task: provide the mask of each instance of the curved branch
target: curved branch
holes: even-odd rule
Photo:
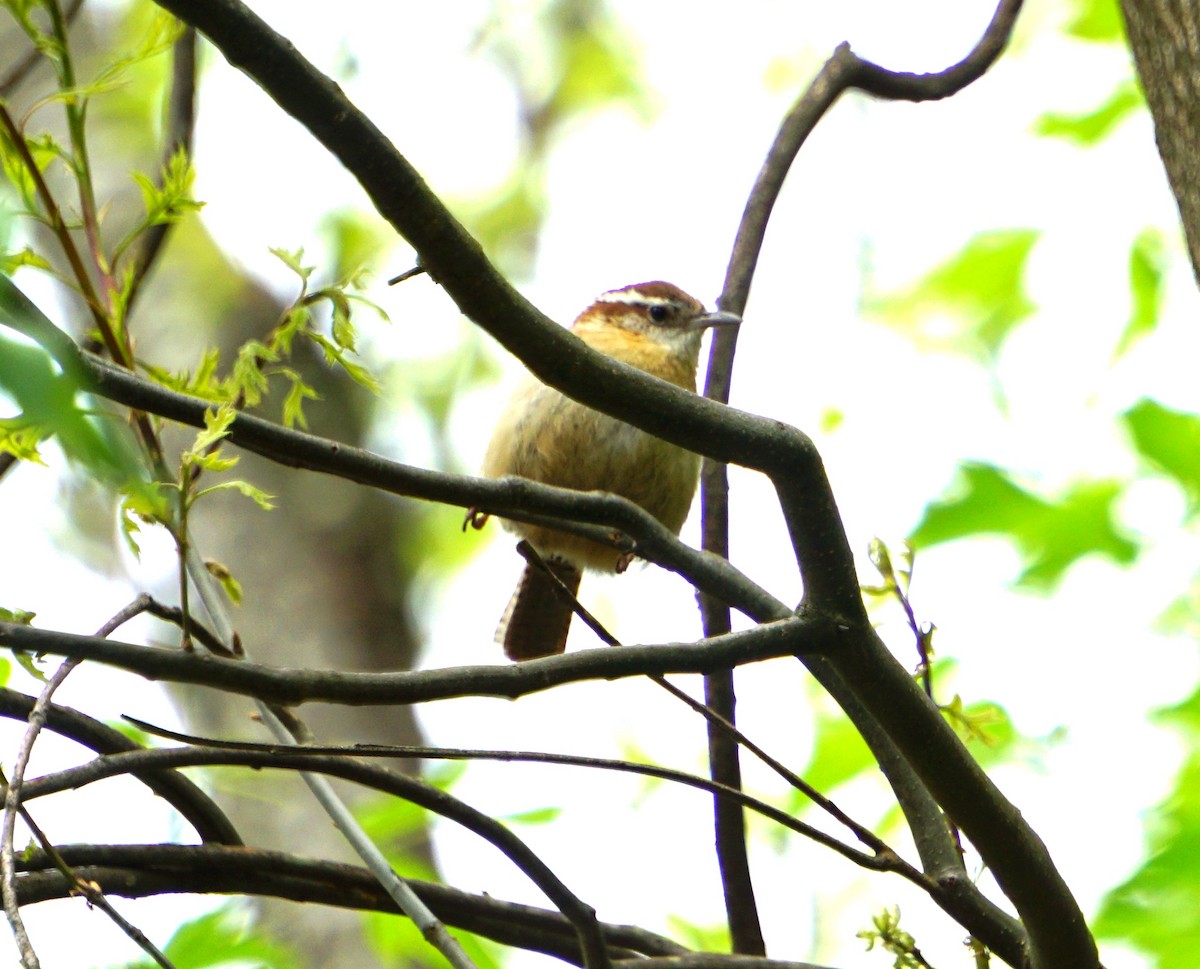
[[[185,776],[173,771],[138,772],[135,777],[174,808],[205,842],[238,845],[244,844],[233,824],[209,796]],[[100,754],[108,754],[145,749],[118,731],[98,721],[67,707],[51,704],[47,707],[46,729],[61,736],[66,737]],[[35,705],[33,698],[6,688],[0,688],[0,716],[18,720],[26,720]]]
[[[58,851],[80,874],[104,885],[108,893],[132,898],[178,892],[258,895],[360,910],[402,914],[368,870],[350,865],[301,858],[276,851],[208,845],[64,845]],[[504,944],[549,954],[574,964],[581,964],[577,937],[570,923],[558,912],[466,892],[438,884],[412,880],[413,889],[443,922]],[[18,861],[18,868],[25,873],[18,882],[18,899],[24,905],[68,896],[71,888],[41,851],[33,851]],[[634,926],[603,923],[599,927],[613,957],[684,955],[688,950],[668,939]]]
[[[520,697],[566,683],[656,674],[695,673],[794,654],[801,649],[837,650],[844,631],[820,617],[796,617],[694,644],[593,649],[506,666],[472,666],[384,673],[366,673],[276,668],[199,653],[145,646],[0,622],[0,647],[90,659],[153,679],[207,686],[284,705],[318,701],[352,705],[390,705],[466,696]]]
[[[382,215],[417,249],[421,262],[467,316],[483,326],[542,380],[579,401],[707,457],[765,471],[776,486],[801,570],[808,607],[846,623],[852,634],[829,663],[897,745],[925,785],[976,846],[1029,928],[1033,969],[1096,967],[1095,947],[1078,906],[1036,834],[967,753],[956,736],[870,628],[860,596],[852,556],[819,454],[806,434],[785,425],[734,411],[651,378],[587,348],[581,341],[555,325],[512,290],[410,164],[334,84],[237,0],[158,0],[164,6],[205,33],[235,66],[242,68],[356,176]],[[887,84],[867,78],[865,89],[886,94]],[[987,59],[981,56],[961,72],[968,79]],[[919,90],[921,84],[897,74],[899,86]]]
[[[342,757],[309,756],[297,749],[282,747],[265,754],[258,751],[229,751],[206,748],[182,748],[134,751],[103,757],[80,767],[67,769],[26,782],[25,795],[26,801],[132,771],[186,766],[241,765],[257,768],[285,769],[338,777],[403,799],[453,821],[495,846],[544,893],[578,932],[578,943],[589,967],[605,965],[608,960],[593,909],[581,901],[528,845],[502,824],[456,798],[421,781],[400,775],[380,766],[355,762]]]
[[[877,838],[869,844],[875,854],[858,850],[773,806],[740,790],[693,774],[661,766],[614,759],[532,751],[445,748],[413,745],[361,744],[350,746],[306,745],[298,750],[305,756],[332,756],[354,758],[401,758],[435,760],[486,761],[580,767],[651,777],[712,794],[718,798],[749,809],[789,830],[815,842],[870,870],[895,872],[926,891],[932,891],[935,885]],[[214,751],[242,751],[263,754],[267,759],[280,752],[295,753],[293,748],[267,744],[211,740],[156,728],[128,717],[137,726],[163,738]],[[859,830],[851,823],[851,830]]]
[[[328,473],[394,494],[474,508],[517,520],[553,518],[605,527],[589,533],[601,541],[608,541],[615,527],[636,539],[638,554],[680,575],[760,622],[791,615],[792,610],[754,584],[726,560],[691,549],[636,504],[614,495],[597,492],[585,493],[547,486],[521,478],[487,479],[422,469],[394,462],[360,448],[286,427],[243,413],[236,418],[227,437],[232,443],[284,465]],[[200,428],[211,403],[171,391],[87,354],[79,353],[61,331],[34,334],[62,365],[69,366],[92,392],[126,406]]]

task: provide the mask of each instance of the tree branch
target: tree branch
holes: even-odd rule
[[[251,75],[286,111],[307,127],[359,180],[383,216],[417,249],[421,262],[466,315],[484,327],[544,381],[581,402],[708,457],[765,471],[776,486],[801,571],[808,608],[846,624],[852,633],[830,663],[902,751],[924,783],[979,850],[1030,929],[1032,969],[1094,969],[1098,960],[1082,914],[1038,837],[980,769],[944,721],[871,630],[860,597],[851,554],[820,458],[807,435],[779,423],[746,415],[679,390],[588,349],[580,340],[553,324],[511,289],[411,166],[342,92],[237,0],[159,0],[165,6],[209,36],[231,62]],[[904,75],[874,77],[868,69],[864,89],[887,95],[891,88],[921,90],[923,82]],[[988,61],[985,55],[966,65],[961,74],[969,78]]]
[[[1121,0],[1120,4],[1139,79],[1152,115],[1157,145],[1180,212],[1194,274],[1200,281],[1200,39],[1195,31],[1200,12],[1195,0]]]
[[[590,968],[607,966],[608,959],[593,909],[575,896],[542,859],[504,825],[449,794],[418,780],[400,775],[378,765],[359,763],[343,757],[309,756],[299,749],[281,747],[269,751],[231,751],[208,748],[183,748],[135,751],[100,758],[80,767],[68,769],[27,782],[26,797],[32,799],[131,771],[190,765],[235,765],[300,771],[339,777],[403,799],[455,822],[493,845],[533,882],[575,928],[585,964]]]
[[[682,575],[696,585],[760,622],[789,616],[792,610],[759,588],[726,560],[691,549],[640,507],[618,496],[594,492],[585,493],[547,486],[516,477],[493,480],[422,469],[394,462],[365,450],[289,428],[242,413],[232,423],[228,437],[232,443],[284,465],[323,472],[399,495],[478,509],[515,520],[543,520],[547,517],[605,527],[584,533],[606,542],[615,528],[635,538],[637,554]],[[78,372],[87,389],[118,403],[195,427],[202,427],[209,402],[171,391],[96,358],[67,348],[57,339],[50,351],[57,357],[70,356],[71,372]]]
[[[203,841],[239,846],[243,841],[229,819],[209,796],[185,776],[172,770],[134,774],[138,780],[178,811]],[[46,709],[46,729],[101,754],[107,754],[144,749],[122,733],[73,709],[52,703]],[[34,707],[34,698],[7,688],[0,688],[0,716],[25,721]]]
[[[259,895],[361,910],[403,914],[368,870],[350,865],[313,860],[259,848],[173,845],[68,845],[58,847],[64,858],[84,876],[102,883],[110,894],[133,897],[182,892]],[[558,912],[466,892],[438,884],[411,880],[415,891],[443,922],[502,943],[552,955],[576,965],[581,964],[578,940],[572,925]],[[43,852],[35,851],[18,861],[18,868],[26,873],[18,882],[18,898],[22,905],[68,896],[70,888]],[[670,940],[634,926],[601,924],[600,929],[612,955],[617,958],[681,954],[688,951]]]
[[[694,644],[592,649],[506,666],[462,666],[443,669],[376,673],[282,669],[200,653],[145,646],[0,622],[0,647],[93,660],[152,679],[206,686],[283,705],[296,705],[312,701],[354,705],[391,705],[467,696],[519,697],[571,682],[673,673],[701,673],[714,669],[795,654],[799,649],[838,649],[843,631],[820,617],[796,617]]]
[[[409,745],[365,744],[335,746],[307,745],[297,749],[305,756],[335,756],[355,759],[398,758],[461,761],[486,761],[567,766],[634,774],[666,781],[708,793],[749,809],[789,830],[832,850],[852,862],[870,870],[895,872],[928,892],[933,890],[934,884],[878,839],[867,842],[873,853],[861,851],[765,802],[742,791],[693,774],[661,766],[614,759],[531,751],[448,748]],[[214,740],[163,730],[127,717],[137,726],[157,736],[215,751],[242,751],[262,754],[268,767],[274,754],[296,752],[293,748],[268,744]]]

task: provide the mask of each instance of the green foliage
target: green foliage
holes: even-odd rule
[[[1143,398],[1126,411],[1121,418],[1137,452],[1157,470],[1174,481],[1188,497],[1191,515],[1200,509],[1200,415],[1172,409],[1149,398]]]
[[[303,335],[321,348],[327,363],[341,367],[352,380],[374,393],[379,391],[378,379],[364,367],[350,358],[355,354],[357,334],[352,314],[355,304],[372,308],[385,323],[389,318],[382,308],[351,291],[362,283],[361,272],[357,271],[350,276],[331,285],[309,292],[308,285],[315,268],[303,265],[303,250],[289,251],[272,248],[272,253],[297,275],[301,283],[300,294],[267,342],[268,361],[290,351],[291,343],[296,335]],[[331,310],[331,336],[327,337],[313,327],[311,307],[326,302]],[[308,388],[308,395],[315,397],[315,393]]]
[[[383,847],[393,868],[404,877],[436,880],[437,876],[422,856],[415,854],[412,847],[425,844],[428,834],[428,812],[410,802],[390,796],[378,796],[370,799],[355,809],[355,816],[373,842]],[[419,965],[427,961],[428,943],[407,918],[367,911],[362,916],[365,938],[378,958],[384,965]],[[454,929],[453,935],[479,969],[499,969],[501,947],[463,931]],[[441,790],[449,790],[465,774],[467,762],[426,763],[422,779]]]
[[[1196,576],[1187,589],[1172,601],[1159,617],[1157,624],[1158,630],[1164,634],[1185,636],[1200,642],[1200,576]]]
[[[644,118],[650,114],[651,103],[636,54],[636,48],[607,4],[593,0],[551,0],[541,5],[533,18],[511,17],[494,20],[485,36],[486,48],[508,75],[520,100],[518,155],[504,184],[468,206],[467,225],[487,252],[509,273],[519,275],[530,271],[545,208],[545,159],[558,134],[592,113],[617,107],[629,108]]]
[[[265,511],[273,507],[269,495],[244,480],[229,480],[201,489],[193,488],[200,471],[219,473],[232,469],[238,462],[237,456],[227,457],[222,454],[219,445],[227,436],[238,413],[232,404],[227,403],[205,412],[205,427],[197,433],[191,447],[182,452],[180,462],[180,479],[174,487],[181,493],[184,513],[198,500],[207,495],[224,490],[234,490],[251,499]]]
[[[560,124],[566,119],[586,112],[620,103],[636,107],[645,107],[645,91],[636,59],[631,56],[631,44],[602,4],[577,0],[558,0],[549,6],[544,17],[549,39],[557,57],[558,67],[552,89],[542,108],[547,120]]]
[[[38,443],[52,436],[69,459],[96,479],[118,488],[134,488],[142,479],[137,460],[122,426],[110,419],[90,413],[77,404],[78,385],[58,369],[42,348],[16,342],[0,336],[0,389],[12,399],[19,409],[19,415],[0,420],[0,449],[26,460],[38,460]],[[5,306],[0,299],[0,322],[5,322]],[[0,276],[0,286],[9,282]]]
[[[199,211],[204,203],[196,200],[192,193],[195,176],[195,171],[185,151],[179,147],[161,170],[159,180],[155,181],[140,172],[135,172],[131,175],[141,191],[145,213],[143,218],[117,247],[113,259],[114,263],[132,242],[150,226],[176,223],[187,214]]]
[[[1166,244],[1161,231],[1152,228],[1145,230],[1134,239],[1130,249],[1129,272],[1132,305],[1130,317],[1114,352],[1114,356],[1120,357],[1134,344],[1154,330],[1159,320],[1165,289],[1165,276],[1167,267]]]
[[[900,331],[920,346],[965,354],[985,363],[993,363],[1008,335],[1036,309],[1025,291],[1024,280],[1028,259],[1040,233],[1032,228],[988,231],[975,236],[958,252],[906,290],[870,297],[866,309],[880,320]],[[951,321],[951,330],[946,332],[947,320]]]
[[[939,708],[947,720],[964,741],[970,744],[978,744],[997,753],[1011,744],[1015,736],[1015,730],[1005,710],[997,704],[989,702],[966,704],[958,693],[947,703],[939,703]]]
[[[1149,817],[1147,837],[1147,860],[1128,880],[1108,894],[1093,925],[1098,936],[1128,942],[1151,958],[1156,969],[1192,969],[1196,963],[1196,939],[1200,937],[1200,883],[1195,875],[1200,869],[1200,754],[1192,753],[1179,773],[1174,791]],[[1194,751],[1200,744],[1200,693],[1196,693],[1180,705],[1161,714],[1161,718],[1178,729]]]
[[[1034,130],[1039,135],[1064,139],[1082,147],[1093,146],[1111,134],[1123,120],[1145,108],[1145,100],[1140,88],[1134,80],[1128,79],[1119,84],[1105,102],[1093,110],[1079,114],[1069,114],[1049,112],[1041,116],[1035,123]]]
[[[561,816],[562,810],[556,807],[542,807],[505,815],[500,819],[512,824],[531,826],[545,825],[553,822]]]
[[[1124,566],[1134,561],[1140,545],[1119,531],[1113,519],[1113,506],[1123,491],[1120,483],[1109,480],[1083,480],[1052,500],[1036,495],[1016,484],[1009,472],[990,464],[967,463],[960,466],[958,480],[949,495],[930,504],[909,539],[917,550],[968,536],[995,534],[1009,539],[1021,553],[1025,566],[1016,583],[1034,591],[1050,591],[1072,563],[1089,554],[1100,554]]]
[[[539,177],[527,166],[520,166],[497,192],[490,193],[486,202],[477,202],[473,205],[469,220],[470,231],[487,253],[511,272],[524,273],[532,269],[531,259],[544,214],[545,204],[544,176]]]
[[[1124,27],[1117,0],[1074,0],[1075,13],[1065,28],[1067,35],[1080,40],[1103,43],[1121,43],[1124,39]]]
[[[423,966],[429,964],[429,943],[407,918],[382,913],[365,913],[362,918],[366,940],[382,966]],[[452,934],[477,969],[500,969],[503,964],[500,957],[503,950],[500,946],[460,929],[453,929]]]
[[[222,969],[226,967],[241,969],[299,969],[303,964],[298,953],[282,942],[265,937],[261,930],[251,931],[243,914],[233,906],[227,906],[182,924],[175,932],[162,951],[177,969]],[[154,969],[157,964],[147,958],[124,964],[123,969]]]
[[[698,952],[730,952],[731,942],[728,927],[722,923],[704,926],[688,922],[676,916],[669,916],[667,920],[671,937],[675,939],[688,948]]]
[[[897,906],[872,917],[873,928],[859,931],[856,936],[866,941],[868,951],[874,949],[876,945],[895,956],[893,964],[894,969],[927,969],[928,964],[921,954],[912,935],[900,927],[900,911]]]
[[[810,759],[802,774],[806,782],[822,793],[829,794],[838,786],[865,772],[875,770],[877,765],[868,747],[855,727],[839,712],[823,711],[817,721],[814,731],[814,744]],[[811,803],[801,792],[793,792],[789,809],[795,811],[802,810]]]
[[[291,356],[296,338],[306,339],[320,348],[327,363],[340,368],[356,382],[375,393],[380,388],[376,376],[355,359],[357,334],[354,316],[355,307],[366,306],[388,320],[383,310],[354,291],[363,281],[361,272],[336,283],[309,292],[309,282],[316,269],[303,263],[303,250],[271,249],[272,253],[296,274],[302,286],[296,299],[281,315],[275,327],[262,339],[249,339],[239,348],[229,374],[222,377],[219,352],[214,348],[206,348],[194,368],[172,372],[146,363],[147,374],[170,389],[237,409],[259,407],[270,392],[272,378],[279,378],[286,386],[281,406],[281,417],[286,426],[308,427],[303,403],[320,399],[315,389],[305,382],[299,371],[284,362]],[[330,307],[330,335],[319,332],[313,309],[321,303]]]
[[[333,279],[350,279],[361,273],[365,267],[373,267],[381,255],[394,240],[394,236],[381,227],[379,220],[360,213],[347,210],[338,210],[327,215],[321,220],[320,229],[327,242],[328,251],[334,255],[336,263],[327,269]]]
[[[901,549],[901,564],[898,568],[887,545],[877,538],[870,543],[869,557],[882,579],[878,585],[862,586],[865,595],[893,601],[901,607],[910,630],[915,639],[916,654],[919,660],[916,675],[923,680],[925,663],[929,668],[929,691],[947,721],[965,743],[972,747],[977,760],[988,765],[1008,760],[1019,737],[1004,707],[989,701],[978,701],[968,704],[955,692],[949,702],[938,702],[937,698],[945,694],[947,681],[951,679],[959,664],[951,659],[934,659],[933,637],[937,627],[930,623],[919,623],[909,597],[915,559],[912,548],[906,544]],[[874,763],[864,743],[859,753],[859,770],[865,770]]]
[[[240,604],[244,597],[244,592],[241,584],[225,564],[211,560],[205,560],[205,566],[209,574],[217,580],[231,602],[236,605]],[[263,510],[269,510],[270,504]]]
[[[21,650],[13,649],[12,655],[22,669],[36,680],[43,683],[47,682],[47,675],[38,662],[44,662],[44,655],[37,655]]]
[[[394,867],[406,877],[433,879],[437,876],[424,858],[413,852],[413,847],[424,843],[428,833],[429,814],[425,809],[405,800],[389,796],[381,796],[368,799],[355,809],[355,817],[375,843],[384,846]],[[440,790],[449,790],[465,773],[467,766],[465,761],[425,764],[422,779]]]

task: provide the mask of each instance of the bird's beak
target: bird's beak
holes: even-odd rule
[[[741,317],[735,314],[726,312],[711,312],[696,317],[687,323],[685,329],[690,331],[699,330],[720,326],[739,325],[742,321]]]

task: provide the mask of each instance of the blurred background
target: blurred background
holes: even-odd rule
[[[946,102],[910,106],[845,96],[803,148],[775,212],[741,332],[731,403],[805,429],[822,452],[865,585],[879,581],[865,553],[872,538],[917,547],[910,597],[919,621],[936,624],[938,701],[961,699],[979,756],[1044,839],[1099,933],[1108,969],[1194,966],[1196,765],[1197,499],[1200,495],[1197,297],[1148,117],[1137,92],[1114,1],[1048,0],[1024,11],[1011,49],[983,79]],[[782,116],[839,41],[892,70],[935,72],[962,58],[992,16],[991,0],[722,5],[549,0],[439,4],[255,0],[253,9],[339,84],[396,144],[533,303],[565,325],[602,290],[661,277],[713,303],[748,191]],[[384,311],[356,310],[359,358],[381,381],[374,394],[303,347],[293,362],[322,396],[304,406],[310,429],[418,466],[473,472],[519,365],[462,316],[427,276],[385,285],[416,262],[342,169],[254,85],[202,42],[194,153],[199,214],[174,227],[130,323],[140,358],[175,371],[195,369],[206,345],[220,345],[225,367],[245,340],[265,334],[299,293],[299,277],[271,249],[301,251],[315,288],[368,269],[362,295]],[[277,497],[271,513],[232,493],[202,503],[192,527],[206,554],[228,565],[246,590],[237,625],[254,658],[282,665],[378,670],[503,661],[492,632],[523,564],[499,528],[463,535],[460,511],[407,502],[245,457],[236,472]],[[723,914],[707,797],[629,778],[529,764],[423,768],[473,806],[510,822],[599,916],[719,947]],[[38,626],[88,633],[143,589],[173,602],[177,589],[171,540],[146,530],[138,558],[117,537],[111,498],[48,446],[43,467],[25,462],[3,477],[6,555],[0,556],[0,606],[36,611]],[[648,683],[583,684],[520,700],[446,700],[415,711],[303,709],[321,739],[566,751],[706,770],[703,722]],[[893,905],[933,966],[966,965],[961,930],[898,879],[868,877],[840,858],[753,819],[751,860],[770,954],[864,969],[891,963],[855,935]],[[738,670],[742,729],[901,846],[899,817],[864,752],[796,664],[779,662]],[[157,171],[168,58],[132,64],[120,84],[94,97],[88,118],[96,185],[115,239],[141,208],[131,171]],[[433,964],[398,920],[265,906],[270,965]],[[451,885],[537,905],[545,901],[503,858],[465,833],[359,797],[364,819],[418,877],[436,867]],[[247,703],[84,668],[57,697],[102,718],[127,714],[204,733],[264,740]],[[700,635],[692,590],[677,576],[649,567],[585,581],[582,599],[625,643],[672,642]],[[348,857],[295,780],[214,772],[206,782],[255,843]],[[86,799],[38,805],[38,819],[58,841],[167,840],[181,832],[136,784],[105,783]],[[766,479],[731,468],[732,560],[785,602],[802,592]],[[29,910],[32,939],[48,965],[118,965],[137,956],[101,916],[67,901]],[[88,0],[71,31],[82,77],[141,44],[157,14],[149,3]],[[214,901],[159,898],[122,907],[157,942]],[[6,97],[32,130],[59,130],[49,71],[34,72]],[[81,330],[78,302],[28,267],[14,277],[57,323]],[[1,193],[0,236],[8,250],[52,247]],[[918,661],[898,603],[881,598],[875,615],[902,663]],[[0,65],[25,54],[29,42],[10,19],[0,25]],[[747,764],[748,787],[799,812],[788,791]],[[147,621],[122,630],[121,639],[173,642],[170,628]],[[33,773],[80,755],[45,737]],[[221,913],[231,939],[250,905]],[[512,955],[510,966],[550,964],[543,957]],[[576,627],[572,648],[599,645]]]

